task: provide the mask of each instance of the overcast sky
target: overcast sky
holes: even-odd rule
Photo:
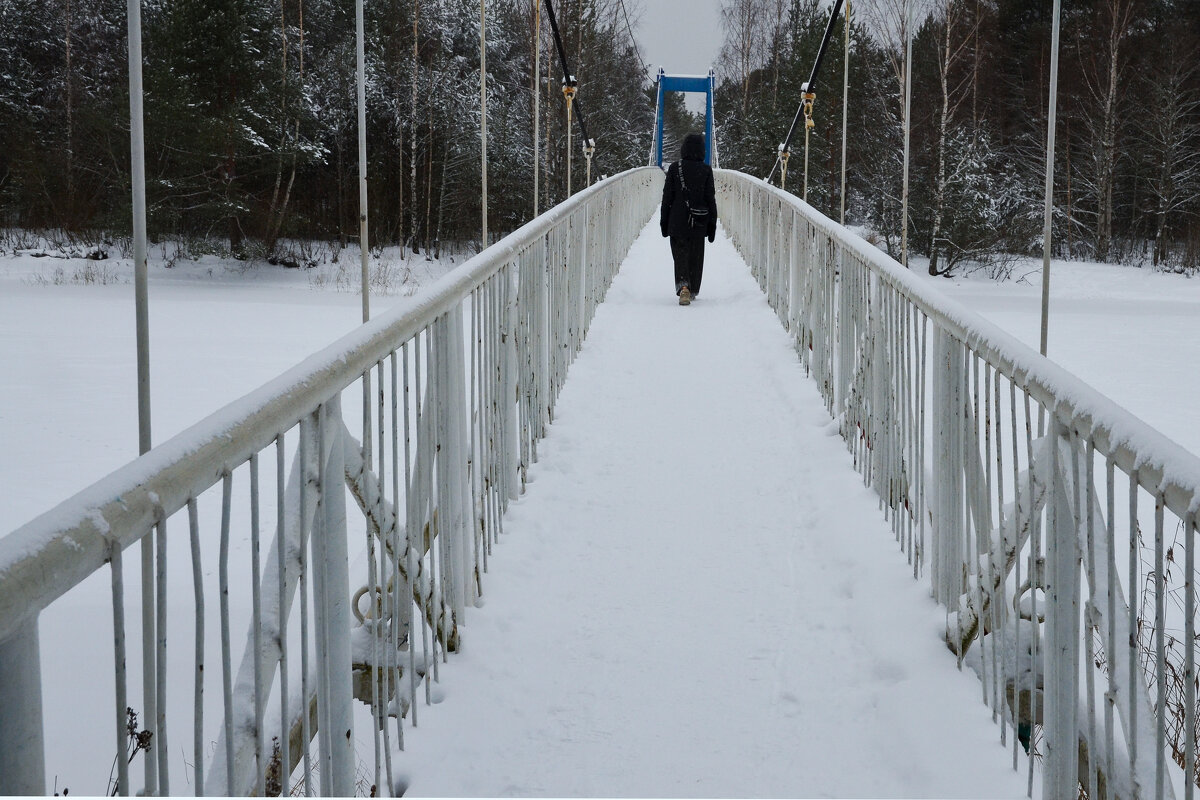
[[[641,54],[655,73],[660,65],[672,74],[706,74],[715,64],[723,39],[719,12],[720,0],[626,0],[630,13],[641,17],[640,23],[635,22],[635,29]],[[703,110],[703,101],[701,95],[689,95],[688,107],[693,110]],[[634,7],[641,5],[640,11]]]

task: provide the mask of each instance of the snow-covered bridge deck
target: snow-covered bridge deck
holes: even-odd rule
[[[479,610],[467,611],[463,653],[442,674],[445,701],[421,717],[402,760],[410,792],[417,795],[1022,797],[1026,787],[982,702],[977,675],[961,672],[939,638],[945,617],[908,565],[803,367],[740,256],[723,234],[709,249],[701,298],[688,309],[675,305],[669,251],[654,220],[635,244],[600,309],[558,404],[525,496],[510,509]]]

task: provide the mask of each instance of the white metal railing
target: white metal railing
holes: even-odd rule
[[[660,199],[662,172],[644,167],[606,179],[539,217],[431,286],[414,306],[380,317],[0,540],[0,794],[45,794],[42,692],[39,665],[38,614],[85,578],[110,563],[114,648],[88,656],[87,671],[112,664],[115,727],[73,729],[117,757],[115,783],[89,792],[167,794],[182,787],[170,768],[190,760],[195,774],[186,789],[201,794],[355,793],[356,782],[388,794],[393,751],[403,743],[405,715],[416,723],[420,681],[459,646],[458,623],[477,597],[508,502],[520,492],[568,370],[615,272]],[[125,548],[153,540],[140,591],[141,638],[126,636]],[[185,642],[191,633],[192,669],[168,675],[168,642]],[[361,437],[353,436],[342,414],[342,394],[349,390],[362,398]],[[171,538],[187,537],[192,564],[182,571],[167,562]],[[130,716],[129,669],[142,675],[141,728]],[[370,728],[375,760],[360,768],[353,735]],[[192,619],[167,616],[168,598],[177,605],[191,595]],[[352,594],[350,554],[364,548],[366,565],[353,565],[363,587]],[[130,756],[141,754],[144,776],[139,787],[129,773]],[[273,505],[274,537],[266,547],[261,540]],[[231,636],[239,619],[247,626],[244,644]],[[363,515],[346,515],[348,493]]]
[[[1046,798],[1105,797],[1191,797],[1196,783],[1195,536],[1200,494],[1200,460],[1093,389],[962,306],[921,283],[893,259],[792,196],[738,172],[719,171],[717,182],[723,221],[816,381],[866,483],[873,487],[916,576],[924,573],[947,614],[946,643],[959,660],[976,670],[1004,742],[1011,741],[1014,770],[1025,755],[1031,796],[1036,775]]]

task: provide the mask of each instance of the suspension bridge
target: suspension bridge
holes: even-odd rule
[[[1175,531],[1191,576],[1200,461],[1033,351],[915,280],[899,265],[790,195],[737,172],[717,170],[725,241],[717,245],[704,297],[690,310],[676,308],[651,219],[661,195],[662,172],[653,166],[610,177],[554,208],[432,285],[416,306],[377,319],[0,540],[0,775],[4,792],[45,793],[42,697],[60,689],[40,682],[38,614],[94,572],[109,573],[113,646],[85,657],[111,688],[112,722],[76,735],[116,754],[141,734],[137,776],[118,758],[117,791],[218,793],[401,791],[523,793],[1075,795],[1082,784],[1092,797],[1187,796],[1193,777],[1194,681],[1171,682],[1173,671],[1194,674],[1194,583],[1164,576],[1164,536]],[[506,752],[544,745],[561,778],[582,752],[609,759],[611,783],[585,785],[475,774],[458,758],[483,746],[484,735]],[[463,675],[492,664],[465,707],[438,702],[463,652]],[[982,735],[991,730],[991,763],[939,755]],[[444,734],[458,749],[429,754],[441,713],[470,722]],[[126,583],[134,544],[153,558],[140,586]],[[855,762],[886,754],[888,763],[857,783]],[[806,783],[818,764],[847,781]],[[962,706],[941,702],[947,678]],[[655,727],[623,727],[627,719],[657,719]],[[860,691],[883,676],[891,691]],[[421,763],[442,764],[431,780]]]
[[[40,616],[88,579],[111,610],[111,630],[81,640],[79,657],[108,709],[102,726],[82,717],[72,737],[114,758],[110,794],[433,794],[1192,797],[1196,783],[1195,536],[1200,500],[1200,460],[1011,336],[913,279],[903,267],[796,197],[739,171],[716,170],[722,226],[701,300],[686,312],[673,307],[667,255],[651,223],[662,193],[663,91],[706,92],[709,163],[718,163],[712,117],[713,76],[660,75],[652,164],[591,184],[445,276],[410,306],[371,319],[364,290],[362,327],[177,436],[152,448],[143,423],[143,455],[0,540],[0,794],[46,794],[48,755],[61,746],[45,734],[45,709],[65,687],[43,680]],[[145,238],[139,104],[132,124],[139,331],[144,330]],[[367,237],[361,2],[358,6],[361,224]],[[131,1],[131,103],[140,104],[140,45]],[[560,43],[567,111],[584,118]],[[776,163],[784,177],[799,110]],[[582,131],[588,184],[593,141]]]

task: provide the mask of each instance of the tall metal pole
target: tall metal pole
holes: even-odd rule
[[[361,273],[362,317],[364,323],[369,320],[369,254],[367,176],[366,127],[365,88],[365,44],[363,0],[356,0],[357,81],[359,175],[360,231]]]
[[[567,152],[566,195],[567,199],[571,198],[572,186],[572,137],[571,133],[572,119],[572,96],[567,96],[567,114],[566,137]],[[569,75],[567,80],[570,80]]]
[[[487,148],[488,144],[487,123],[486,50],[486,0],[481,0],[481,24],[480,37],[481,59],[480,82],[481,114],[481,146],[482,230],[481,249],[486,249],[488,245],[488,167]]]
[[[534,39],[534,55],[533,118],[533,213],[534,217],[539,216],[539,194],[540,148],[539,140],[540,132],[540,100],[541,78],[540,67],[541,35],[541,0],[533,0],[535,8]]]
[[[149,361],[148,282],[144,145],[143,100],[140,0],[128,0],[127,9],[130,122],[131,182],[133,208],[133,231],[139,451],[144,454],[152,447]],[[157,695],[155,571],[153,537],[142,538],[141,549],[142,652],[143,724],[156,729],[158,720]],[[150,747],[144,753],[145,786],[147,793],[158,793],[158,747]]]
[[[807,202],[809,163],[810,140],[811,126],[807,124],[808,120],[806,120],[804,154],[804,161],[803,184],[802,199]]]
[[[847,157],[848,92],[850,51],[850,32],[851,4],[850,0],[846,0],[844,22],[844,41],[845,47],[844,60],[842,126],[841,161],[841,183],[840,224],[844,225],[846,215]]]
[[[1052,242],[1052,222],[1055,148],[1060,26],[1060,0],[1053,0],[1051,69],[1048,108],[1048,120],[1046,154],[1045,189],[1043,237],[1043,261],[1040,354],[1047,355],[1051,248]]]
[[[905,43],[904,102],[903,134],[904,138],[902,205],[902,264],[908,268],[908,205],[909,187],[911,90],[912,56],[912,0],[906,0],[904,29]]]

